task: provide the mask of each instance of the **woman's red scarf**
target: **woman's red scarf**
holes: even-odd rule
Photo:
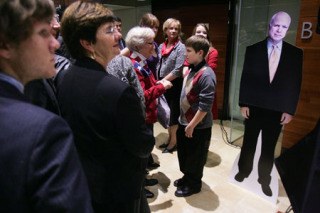
[[[162,46],[161,51],[161,53],[162,57],[166,57],[169,56],[172,51],[177,44],[179,40],[177,40],[171,47],[167,49],[167,45],[168,41],[165,41]]]

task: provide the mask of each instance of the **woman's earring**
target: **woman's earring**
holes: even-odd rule
[[[95,60],[95,52],[94,52],[90,54],[90,58],[94,60]]]

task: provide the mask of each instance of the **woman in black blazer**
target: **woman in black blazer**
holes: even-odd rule
[[[58,79],[58,98],[61,108],[62,115],[68,122],[75,135],[75,142],[89,185],[95,212],[139,212],[140,195],[143,189],[142,185],[145,175],[146,163],[154,144],[153,134],[146,127],[140,101],[134,89],[106,72],[107,63],[120,52],[118,42],[122,35],[114,27],[114,17],[111,11],[99,3],[76,1],[65,10],[61,25],[61,32],[66,45],[76,62]]]

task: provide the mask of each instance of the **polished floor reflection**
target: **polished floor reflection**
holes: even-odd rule
[[[209,151],[207,163],[205,167],[203,181],[202,190],[200,193],[184,198],[175,197],[174,193],[176,188],[173,185],[173,181],[181,177],[182,175],[179,169],[176,151],[172,154],[168,153],[163,154],[158,146],[167,141],[168,137],[167,131],[161,127],[157,122],[155,128],[156,146],[153,151],[153,155],[156,161],[160,163],[160,167],[151,171],[149,177],[158,178],[159,184],[147,188],[155,194],[154,198],[148,199],[150,207],[152,212],[187,213],[217,212],[226,213],[268,213],[285,212],[290,203],[285,192],[280,179],[279,180],[279,194],[276,205],[273,204],[257,196],[256,195],[229,182],[229,176],[234,161],[241,149],[231,146],[223,141],[222,132],[220,126],[216,123],[213,128],[212,133],[211,143]],[[225,127],[228,133],[228,127]]]

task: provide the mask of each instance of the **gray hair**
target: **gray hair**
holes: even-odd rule
[[[133,28],[128,31],[125,41],[128,48],[133,51],[138,51],[137,47],[141,46],[141,45],[145,44],[146,40],[155,37],[155,34],[151,28],[137,26]]]
[[[274,22],[275,19],[279,16],[285,16],[287,17],[289,21],[289,26],[287,27],[289,27],[291,22],[291,18],[289,14],[283,11],[278,11],[280,12],[275,13],[270,20],[269,24],[269,28],[271,27]]]

